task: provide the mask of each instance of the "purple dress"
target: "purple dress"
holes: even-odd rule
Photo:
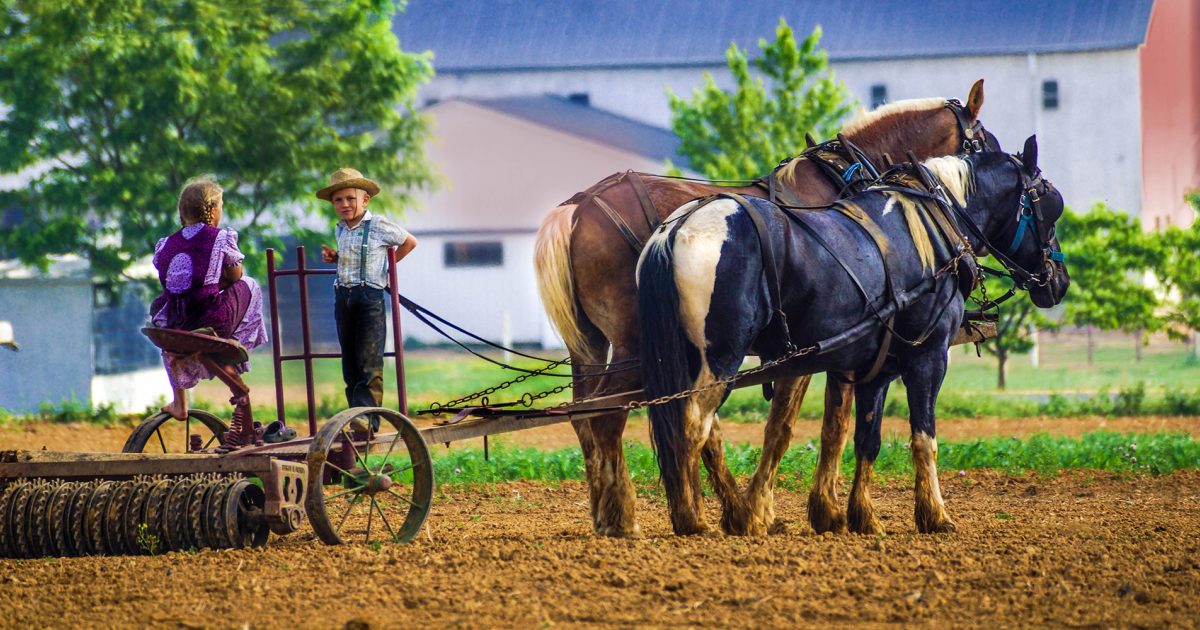
[[[243,262],[244,256],[237,247],[237,232],[197,223],[186,227],[157,243],[153,259],[163,290],[162,294],[152,302],[150,312],[153,326],[189,330],[211,326],[219,336],[236,340],[249,350],[266,343],[267,337],[262,315],[262,300],[261,289],[255,280],[247,276],[223,290],[218,287],[224,268]],[[200,362],[164,352],[163,359],[172,387],[187,389],[194,387],[201,379],[213,378],[213,374]],[[239,372],[248,371],[249,362],[236,366]]]

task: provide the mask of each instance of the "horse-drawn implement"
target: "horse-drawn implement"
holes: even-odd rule
[[[392,291],[393,332],[400,410],[361,407],[346,409],[317,426],[312,360],[339,356],[311,351],[304,278],[330,271],[304,268],[304,248],[298,248],[296,270],[275,270],[273,252],[268,252],[277,409],[283,417],[282,362],[296,360],[305,362],[309,436],[280,443],[263,443],[259,428],[254,445],[227,452],[218,452],[230,427],[218,415],[192,409],[186,422],[161,413],[150,416],[132,431],[122,453],[74,453],[43,451],[0,451],[0,557],[28,557],[150,553],[201,548],[245,548],[265,545],[271,533],[283,535],[298,531],[306,516],[316,537],[328,544],[378,540],[409,541],[419,532],[430,511],[434,485],[429,446],[575,420],[644,405],[640,391],[612,394],[548,409],[487,405],[439,410],[452,418],[420,428],[407,416],[398,295]],[[242,359],[235,342],[192,332],[151,330],[147,333],[156,344],[170,351],[187,352],[214,364]],[[302,353],[288,356],[280,351],[276,280],[283,275],[300,278]],[[734,386],[743,387],[768,383],[781,367],[749,370]],[[960,342],[976,341],[991,334],[988,323],[960,333]],[[249,391],[240,379],[215,370],[237,398]],[[370,418],[379,418],[381,429],[373,431]],[[389,272],[396,287],[394,262]]]

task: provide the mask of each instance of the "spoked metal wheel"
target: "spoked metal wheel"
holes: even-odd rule
[[[187,421],[180,421],[163,412],[151,416],[138,425],[128,439],[123,448],[123,453],[182,453],[195,452],[190,447],[193,440],[192,436],[199,436],[201,450],[215,448],[221,444],[228,427],[220,418],[208,412],[190,409]]]
[[[433,470],[428,448],[420,433],[407,417],[391,409],[360,407],[346,410],[336,415],[317,432],[308,454],[308,492],[305,500],[306,512],[316,534],[326,544],[383,541],[407,542],[417,534],[429,514],[433,491]],[[371,415],[379,416],[381,422],[378,432],[369,429]]]

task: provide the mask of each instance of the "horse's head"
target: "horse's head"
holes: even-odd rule
[[[1044,309],[1060,303],[1071,282],[1062,252],[1055,235],[1055,224],[1064,212],[1064,202],[1060,193],[1043,175],[1037,163],[1038,151],[1035,135],[1026,140],[1022,153],[1009,156],[979,156],[979,163],[993,163],[996,167],[976,172],[977,187],[983,186],[985,178],[990,178],[999,190],[1007,191],[994,196],[987,204],[990,208],[985,229],[992,254],[1006,266],[1019,286],[1027,289],[1034,304]]]
[[[957,99],[928,98],[897,101],[882,106],[847,123],[842,132],[855,144],[866,152],[872,161],[879,164],[885,154],[898,159],[910,152],[919,160],[941,156],[1002,150],[995,136],[986,130],[978,117],[984,101],[983,82],[980,78],[971,88],[965,105]]]
[[[965,106],[956,99],[946,101],[945,108],[953,114],[958,132],[951,142],[952,150],[933,155],[961,153],[998,152],[1002,151],[999,141],[992,133],[985,129],[978,116],[984,100],[983,89],[984,79],[979,79],[972,86]]]

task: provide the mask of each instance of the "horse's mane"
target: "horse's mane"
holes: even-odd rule
[[[947,100],[940,98],[923,98],[897,101],[883,105],[870,112],[863,112],[843,126],[842,132],[859,144],[882,144],[881,140],[899,133],[908,125],[909,114],[916,112],[932,112],[944,108]]]
[[[927,203],[900,192],[888,190],[884,194],[886,201],[883,214],[898,208],[905,218],[913,244],[923,268],[933,270],[935,262],[935,252],[928,232],[929,226],[919,216],[923,213],[917,207]],[[964,159],[952,156],[927,159],[924,164],[937,179],[941,181],[945,190],[961,204],[965,204],[967,195],[973,192],[973,181],[969,165]],[[889,184],[912,187],[918,186],[917,177],[906,169],[895,171],[889,171],[881,184],[886,188]],[[846,200],[838,203],[862,210],[854,202]]]
[[[899,118],[910,112],[928,112],[946,107],[946,98],[938,98],[908,98],[908,100],[889,103],[866,112],[858,114],[854,119],[842,126],[841,131],[849,136],[868,131],[872,127],[889,127],[899,123]]]
[[[948,192],[961,204],[966,204],[966,197],[974,192],[970,168],[966,160],[956,156],[932,157],[922,163],[943,183]]]

